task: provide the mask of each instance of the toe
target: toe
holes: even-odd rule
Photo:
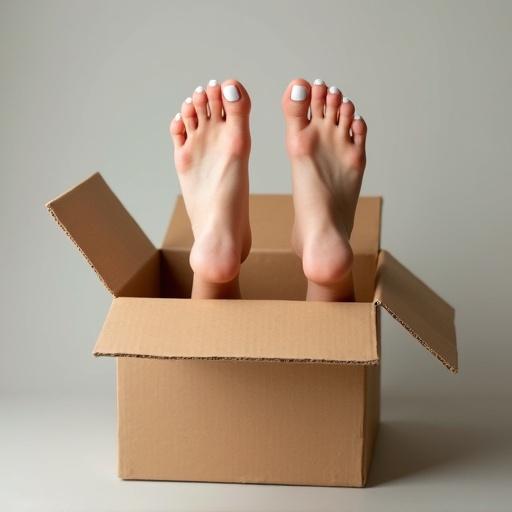
[[[342,132],[345,139],[350,139],[350,131],[354,116],[355,108],[353,103],[348,97],[344,96],[341,105],[339,109],[339,128]]]
[[[170,133],[174,144],[176,148],[182,147],[186,140],[186,133],[185,126],[183,122],[182,117],[180,113],[178,113],[171,122],[170,127]]]
[[[221,88],[217,80],[210,80],[208,83],[207,92],[209,111],[210,109],[210,118],[214,120],[218,120],[222,119],[222,109]]]
[[[340,90],[334,86],[329,87],[326,99],[326,105],[325,118],[334,124],[336,124],[338,120],[338,113],[342,98]]]
[[[363,118],[356,113],[354,116],[353,121],[351,127],[351,132],[352,130],[354,144],[364,150],[367,132],[367,126]]]
[[[193,104],[196,111],[196,114],[198,118],[199,126],[207,120],[208,116],[208,112],[207,108],[208,100],[205,90],[202,86],[198,86],[195,90],[193,96]]]
[[[221,89],[222,91],[222,103],[225,116],[227,121],[247,121],[250,112],[251,104],[249,96],[246,90],[241,83],[235,80],[227,80],[222,83]]]
[[[195,130],[198,125],[198,121],[196,111],[191,97],[189,97],[183,102],[181,110],[182,119],[185,125],[187,133],[189,134]]]
[[[282,106],[286,121],[288,127],[295,130],[301,130],[309,124],[308,116],[308,112],[311,100],[311,87],[309,83],[302,79],[297,79],[290,82],[283,95],[282,102]]]
[[[325,103],[327,88],[323,80],[318,79],[313,82],[313,85],[311,91],[311,112],[312,118],[323,118],[325,110]]]

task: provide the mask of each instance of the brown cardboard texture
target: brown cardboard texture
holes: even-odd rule
[[[354,252],[354,281],[356,303],[325,303],[304,301],[306,285],[300,262],[289,245],[294,206],[287,195],[258,195],[249,197],[253,242],[252,252],[240,271],[243,300],[189,300],[192,278],[188,260],[193,238],[182,199],[178,198],[161,250],[155,248],[98,173],[78,186],[48,204],[50,212],[90,263],[114,298],[93,352],[97,356],[116,356],[118,377],[118,470],[122,479],[139,479],[292,484],[359,487],[366,484],[380,417],[380,309],[388,311],[415,339],[454,373],[458,368],[453,309],[386,251],[380,251],[381,198],[360,198],[351,242]]]

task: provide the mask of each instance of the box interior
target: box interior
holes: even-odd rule
[[[307,284],[301,266],[301,262],[292,249],[290,239],[293,222],[293,207],[291,195],[250,195],[250,215],[253,240],[250,255],[242,266],[240,279],[242,295],[245,299],[304,300]],[[190,296],[193,275],[188,262],[190,250],[193,243],[193,237],[183,200],[180,195],[177,200],[161,249],[160,286],[159,296],[164,297],[185,298]],[[371,302],[373,298],[377,258],[380,246],[381,197],[363,197],[359,199],[351,242],[355,256],[354,273],[354,282],[357,302]]]

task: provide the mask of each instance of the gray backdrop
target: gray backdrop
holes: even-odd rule
[[[16,507],[29,509],[36,503],[80,508],[80,502],[38,480],[42,474],[52,475],[52,482],[68,477],[66,486],[84,501],[93,477],[108,508],[205,507],[209,502],[228,509],[236,494],[238,509],[336,509],[340,503],[350,502],[353,510],[396,502],[395,490],[418,506],[436,496],[455,507],[464,495],[475,510],[511,497],[502,473],[511,463],[510,417],[512,341],[510,333],[511,178],[512,4],[508,2],[308,2],[295,0],[279,2],[27,2],[2,2],[0,17],[1,192],[2,276],[0,387],[5,421],[0,420],[8,464],[0,465],[6,485],[0,496]],[[456,307],[461,373],[454,377],[391,321],[384,321],[383,364],[383,428],[376,466],[375,488],[364,491],[331,490],[180,484],[137,484],[138,503],[131,486],[115,480],[114,360],[94,360],[91,351],[111,299],[74,247],[56,227],[42,204],[98,169],[156,245],[160,243],[178,189],[167,125],[185,97],[210,79],[240,78],[253,99],[252,127],[251,188],[253,192],[290,192],[290,175],[284,147],[280,96],[290,78],[322,78],[351,97],[369,125],[368,158],[363,194],[384,196],[383,245]],[[58,455],[64,435],[70,436],[66,454]],[[86,456],[100,440],[101,454]],[[75,455],[77,436],[84,455]]]

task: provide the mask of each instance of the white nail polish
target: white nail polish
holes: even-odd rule
[[[240,98],[240,94],[236,86],[232,85],[226,85],[222,90],[224,98],[228,101],[231,102],[235,102],[239,100]]]
[[[204,92],[204,88],[202,86],[198,86],[197,88],[196,86],[195,93],[200,94]]]
[[[321,79],[315,79],[314,81],[314,85],[318,85],[320,86],[325,85],[325,82]]]
[[[213,80],[209,80],[208,85],[210,87],[216,87],[218,84],[217,80],[211,79]]]
[[[291,96],[290,96],[292,101],[304,101],[307,97],[307,90],[304,86],[300,85],[293,85],[291,91]]]
[[[192,103],[192,99],[191,97],[187,97],[185,100],[186,105],[187,104],[191,104]]]
[[[342,101],[343,103],[347,103],[351,101],[349,98],[344,96]]]
[[[177,121],[181,120],[182,116],[181,117],[181,113],[177,113],[174,118]]]
[[[339,93],[339,89],[337,87],[333,86],[332,86],[330,87],[329,88],[329,93],[332,94],[337,94]]]
[[[360,120],[361,118],[361,116],[356,112],[354,115],[354,120]]]

